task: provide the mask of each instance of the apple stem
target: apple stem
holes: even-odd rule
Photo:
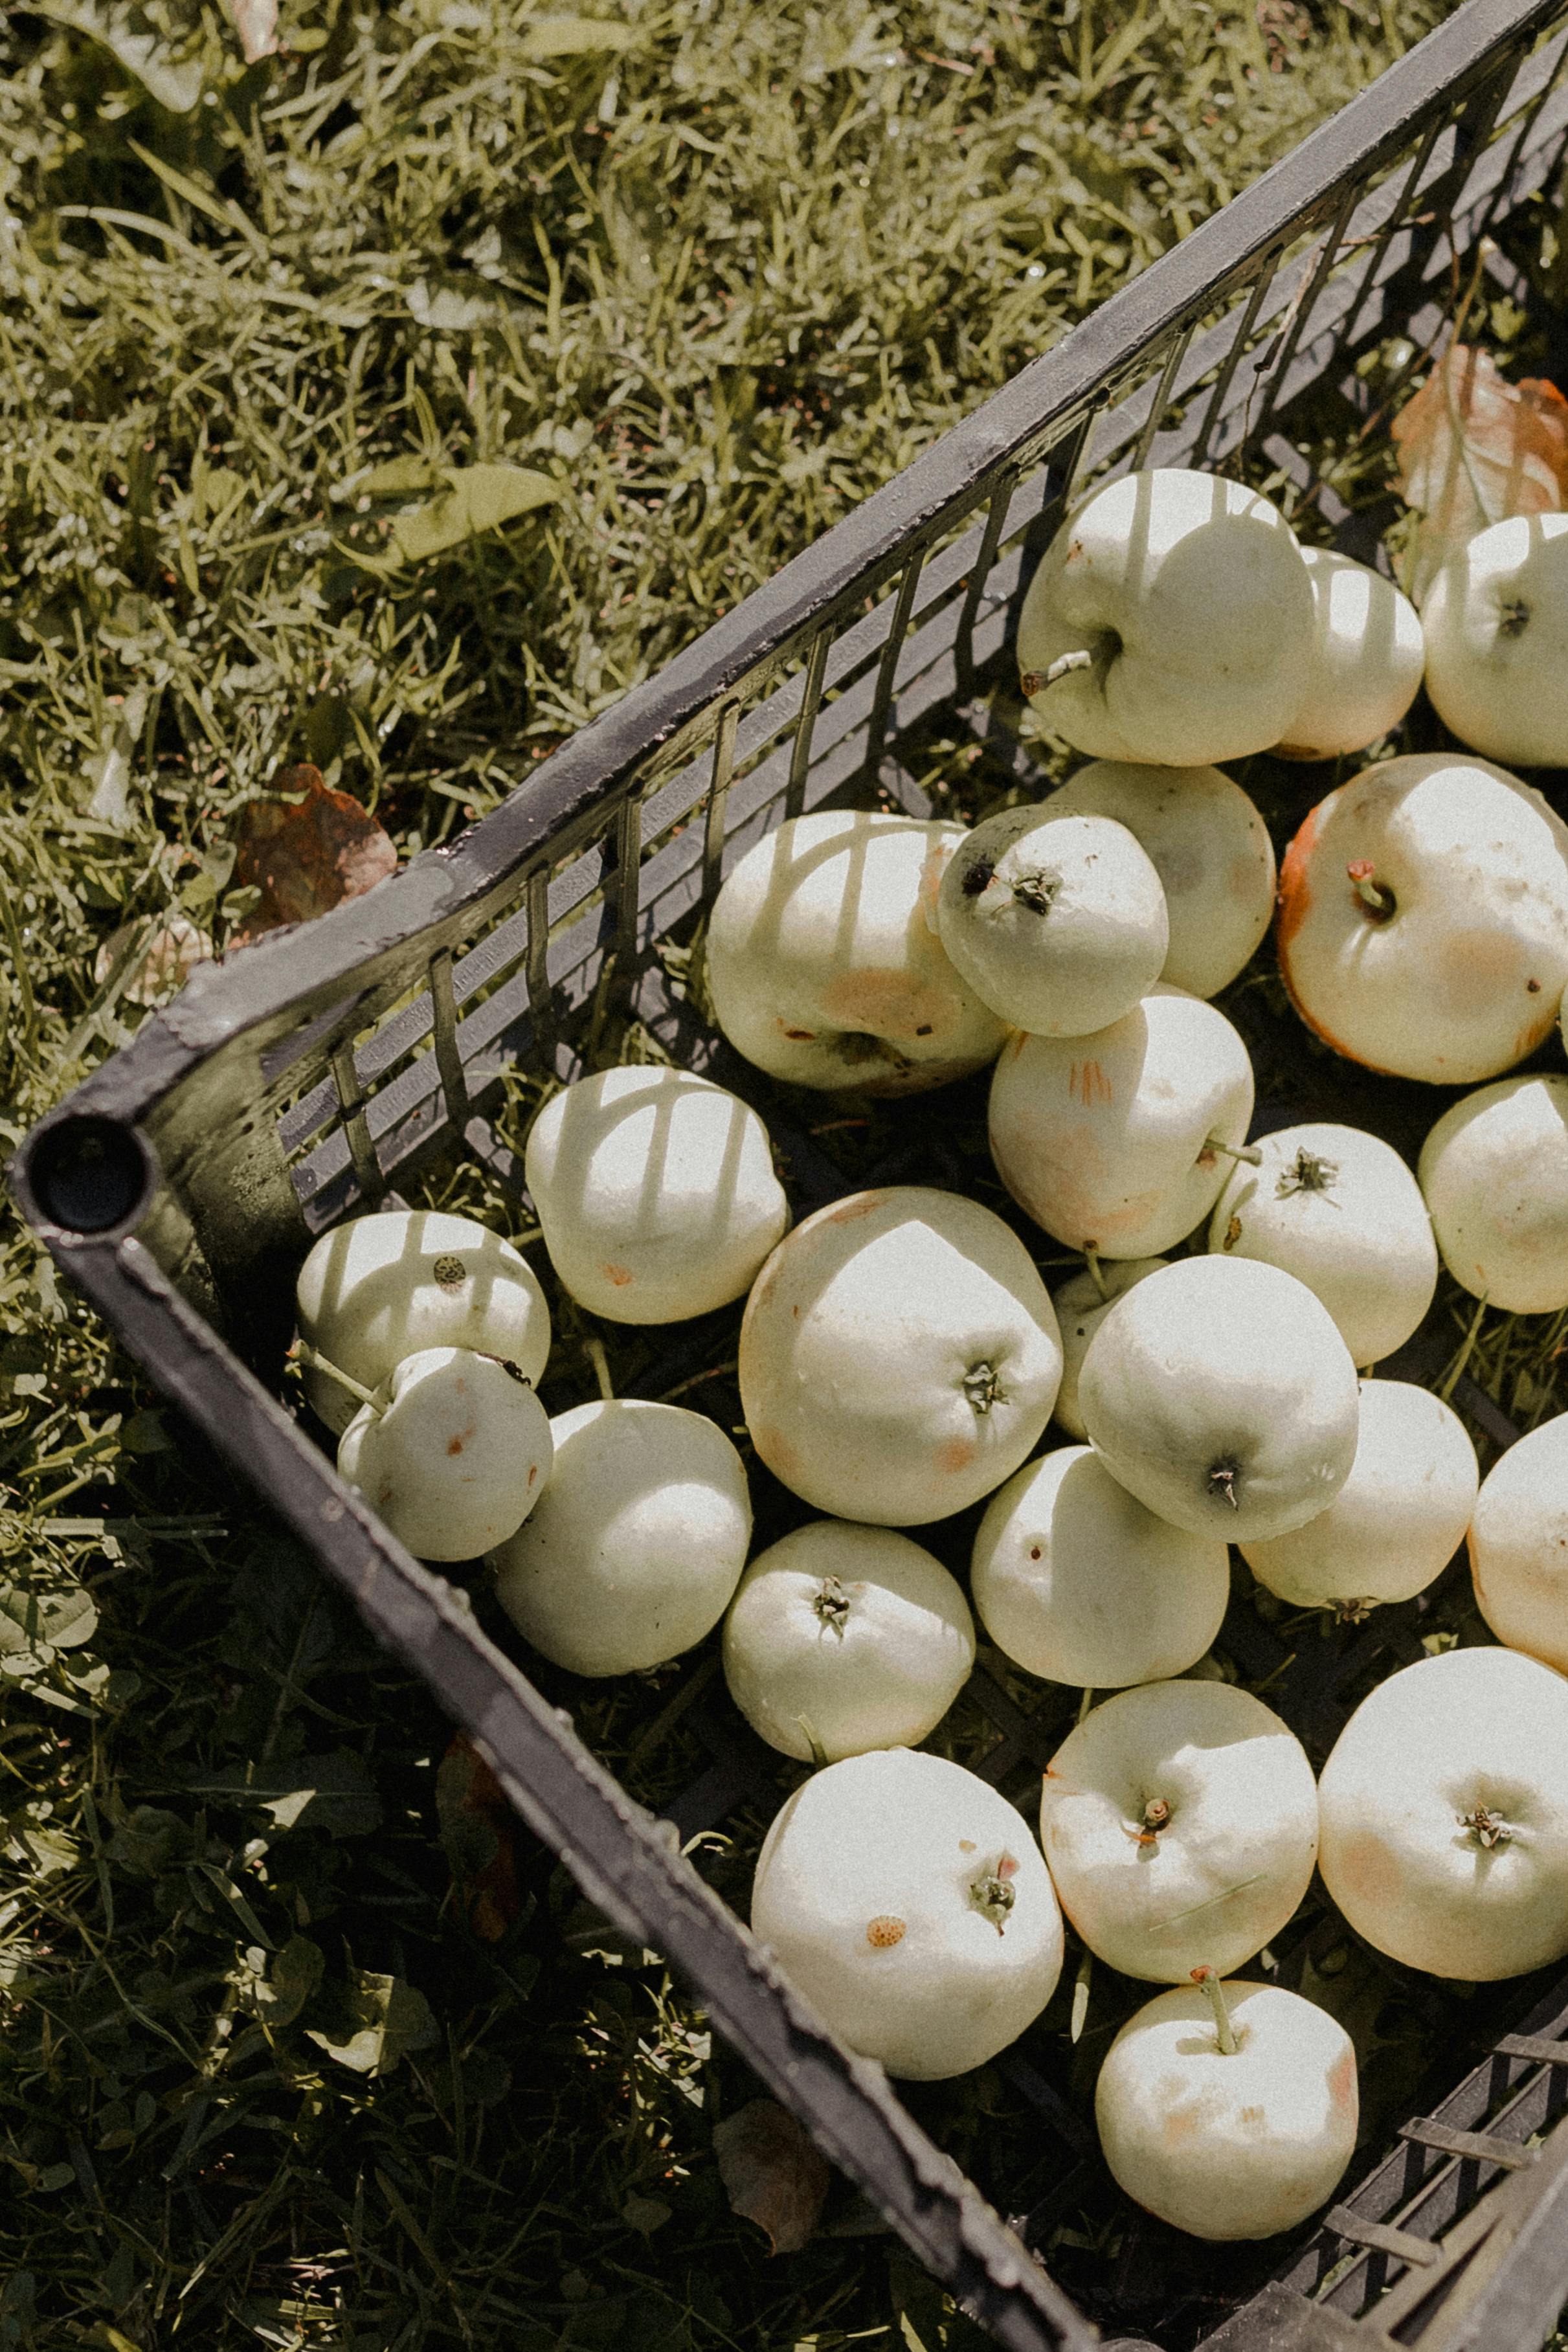
[[[1226,1155],[1237,1160],[1255,1167],[1262,1164],[1262,1152],[1258,1148],[1246,1145],[1236,1146],[1215,1135],[1209,1135],[1205,1141],[1200,1159],[1211,1153],[1217,1152]]]
[[[796,1720],[807,1743],[814,1767],[819,1769],[826,1767],[829,1761],[826,1750],[814,1725],[806,1716],[799,1715]]]
[[[594,1367],[601,1399],[613,1402],[615,1395],[613,1381],[604,1343],[596,1335],[589,1335],[584,1341],[585,1350]]]
[[[1207,1997],[1214,2016],[1219,2050],[1225,2056],[1237,2054],[1238,2047],[1230,2021],[1219,1976],[1212,1966],[1205,1964],[1191,1971],[1191,1979]]]
[[[1154,1796],[1146,1801],[1143,1811],[1137,1842],[1142,1845],[1157,1843],[1158,1834],[1168,1824],[1171,1815],[1168,1801]]]
[[[1077,671],[1092,667],[1094,663],[1093,652],[1084,647],[1062,655],[1043,672],[1032,671],[1024,674],[1020,682],[1025,698],[1030,699],[1066,676]]]
[[[1093,1954],[1086,1948],[1082,1954],[1076,1974],[1072,1999],[1069,2032],[1069,2042],[1075,2045],[1080,2038],[1087,2019],[1092,1978]]]
[[[1079,1710],[1076,1722],[1080,1725],[1091,1710],[1094,1699],[1094,1686],[1085,1686],[1082,1691]]]
[[[1099,1254],[1092,1244],[1086,1244],[1083,1252],[1089,1271],[1103,1302],[1110,1303],[1110,1293],[1101,1267]]]
[[[1373,863],[1369,859],[1359,859],[1349,862],[1346,871],[1359,899],[1370,913],[1381,919],[1387,919],[1394,911],[1396,903],[1394,893],[1375,881]]]
[[[295,1352],[300,1361],[333,1381],[364,1404],[380,1412],[385,1410],[384,1398],[362,1384],[312,1347],[301,1339],[296,1342]]]

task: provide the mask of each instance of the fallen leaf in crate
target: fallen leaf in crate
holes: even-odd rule
[[[1485,351],[1456,341],[1419,391],[1396,414],[1390,428],[1397,454],[1401,493],[1419,513],[1400,564],[1405,587],[1418,606],[1439,567],[1480,530],[1510,516],[1560,510],[1568,505],[1568,403],[1553,384],[1540,379],[1509,383]]]
[[[101,944],[94,962],[94,982],[100,990],[108,987],[126,959],[129,965],[119,992],[126,1001],[142,1007],[160,1006],[178,992],[196,965],[213,957],[212,942],[183,914],[176,913],[148,936],[141,924],[121,926]]]
[[[277,52],[279,45],[277,37],[278,0],[228,0],[229,12],[239,37],[243,56],[247,66]]]
[[[721,2177],[732,2210],[763,2228],[773,2253],[797,2252],[811,2240],[821,2214],[830,2179],[829,2167],[801,2125],[788,2111],[772,2100],[753,2100],[715,2126],[713,2140]]]
[[[459,1732],[451,1741],[437,1771],[436,1796],[440,1835],[470,1927],[481,1940],[499,1943],[517,1919],[521,1909],[514,1837],[515,1817],[494,1772],[467,1737]]]
[[[237,886],[258,888],[261,896],[234,943],[244,946],[272,929],[311,919],[342,902],[367,892],[396,868],[396,850],[383,828],[346,793],[327,788],[318,769],[302,762],[279,773],[274,789],[279,795],[248,802],[239,814],[234,877]]]

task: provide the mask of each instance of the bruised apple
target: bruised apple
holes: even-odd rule
[[[1032,1835],[1016,1810],[974,1773],[937,1756],[901,1748],[857,1756],[818,1770],[790,1798],[771,1826],[758,1860],[752,1897],[752,1928],[827,2023],[851,2049],[878,2059],[897,2077],[945,2079],[981,2064],[1016,2040],[1047,2004],[1060,1973],[1064,1936],[1055,1891]]]
[[[1239,1034],[1217,1008],[1162,984],[1120,1021],[1087,1037],[1061,1039],[1016,1034],[1005,1048],[991,1082],[987,1123],[993,1158],[1007,1191],[1044,1230],[1070,1247],[1113,1258],[1148,1257],[1172,1247],[1209,1213],[1245,1139],[1255,1099],[1251,1062]]]
[[[1294,535],[1279,509],[1243,484],[1186,468],[1155,467],[1121,477],[1090,491],[1064,522],[1036,571],[1020,615],[1017,646],[1024,690],[1047,725],[1081,751],[1110,760],[1194,766],[1247,755],[1279,740],[1301,702],[1310,674],[1314,623],[1312,586]]]
[[[1212,1968],[1194,1970],[1197,1982],[1155,1997],[1122,2026],[1104,2061],[1096,2085],[1096,2119],[1107,2164],[1122,2190],[1158,2217],[1200,2239],[1221,2242],[1263,2238],[1294,2227],[1329,2198],[1353,2154],[1360,2114],[1354,2047],[1341,2024],[1316,2004],[1284,1989],[1254,1982],[1222,1983]]]
[[[1022,1242],[991,1210],[963,1196],[930,1187],[894,1187],[853,1194],[807,1217],[773,1253],[752,1289],[742,1324],[738,1380],[747,1425],[759,1457],[786,1486],[822,1511],[871,1524],[911,1526],[946,1517],[980,1499],[1021,1465],[1045,1429],[1060,1381],[1061,1348],[1050,1299]]]
[[[1568,976],[1568,831],[1538,793],[1483,759],[1442,751],[1393,759],[1363,771],[1313,809],[1291,842],[1281,868],[1278,940],[1281,972],[1297,1009],[1310,1028],[1339,1052],[1375,1070],[1435,1083],[1462,1084],[1492,1077],[1523,1058],[1551,1032]]]
[[[398,1539],[419,1558],[435,1561],[470,1560],[513,1534],[538,1502],[550,1473],[553,1451],[549,1419],[531,1385],[492,1357],[465,1349],[438,1348],[417,1351],[398,1364],[374,1402],[363,1405],[340,1438],[337,1459],[340,1475],[363,1493]]]
[[[777,1078],[816,1089],[900,1095],[937,1086],[977,1069],[995,1056],[1006,1027],[958,975],[938,936],[937,894],[943,867],[964,833],[959,824],[857,811],[818,813],[787,821],[747,852],[723,882],[712,908],[706,941],[706,981],[719,1026],[742,1055]]]

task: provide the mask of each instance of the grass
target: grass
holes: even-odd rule
[[[494,805],[556,742],[626,690],[1270,162],[1446,12],[1437,0],[907,5],[724,0],[543,22],[510,0],[284,0],[284,54],[247,70],[216,6],[65,0],[0,25],[0,1044],[6,1143],[137,1025],[141,948],[172,907],[220,940],[247,909],[232,882],[234,812],[286,761],[307,756],[375,810],[409,855]],[[662,1969],[608,1937],[550,1856],[468,1802],[435,1710],[375,1654],[306,1562],[162,1411],[13,1223],[0,1261],[0,1675],[5,1675],[0,2041],[0,2347],[271,2347],[386,2352],[961,2345],[958,2322],[844,2191],[813,2247],[770,2263],[719,2183],[710,2131],[752,2089]],[[389,568],[385,466],[514,465],[552,478],[553,501],[418,564]],[[690,1717],[650,1735],[670,1681],[573,1700],[600,1748],[668,1789],[691,1769]],[[1527,1417],[1556,1406],[1547,1347],[1490,1318],[1469,1370]],[[928,2105],[949,2146],[983,2171],[1021,2124],[987,2072]],[[1050,2257],[1090,2290],[1114,2244],[1092,2198],[1066,2214]],[[710,1867],[739,1892],[743,1857],[719,1850]],[[1421,2017],[1385,2034],[1409,2058]]]

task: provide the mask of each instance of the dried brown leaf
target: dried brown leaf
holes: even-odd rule
[[[1397,452],[1401,494],[1420,513],[1401,562],[1405,585],[1418,605],[1440,566],[1479,531],[1509,516],[1560,510],[1568,505],[1568,402],[1552,383],[1537,379],[1510,383],[1501,376],[1489,352],[1455,341],[1419,391],[1395,415],[1390,430]]]
[[[500,1783],[488,1763],[464,1734],[452,1738],[437,1772],[436,1799],[441,1837],[470,1928],[483,1941],[499,1943],[518,1917],[521,1906],[515,1842],[516,1818]]]
[[[830,2179],[829,2167],[795,2117],[773,2100],[753,2100],[715,2126],[713,2140],[721,2177],[733,2211],[763,2227],[773,2253],[797,2252],[811,2240],[819,2220]]]
[[[261,895],[236,943],[243,945],[275,928],[311,919],[346,899],[364,894],[396,868],[396,851],[385,831],[347,793],[328,788],[316,767],[304,762],[281,772],[275,782],[277,795],[248,802],[239,813],[234,884],[258,888]]]

